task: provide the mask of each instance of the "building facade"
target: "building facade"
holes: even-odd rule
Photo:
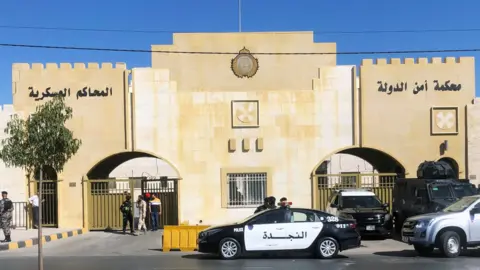
[[[447,58],[364,59],[360,66],[336,66],[336,43],[314,43],[312,32],[289,32],[285,33],[234,33],[174,34],[173,45],[153,45],[151,50],[172,51],[236,52],[222,55],[152,53],[152,67],[127,69],[126,64],[31,64],[19,63],[13,65],[13,98],[15,110],[30,113],[55,92],[65,96],[67,104],[73,108],[74,116],[68,125],[83,142],[79,151],[58,175],[58,227],[92,226],[88,219],[95,209],[88,205],[93,202],[86,184],[91,179],[106,179],[117,166],[131,159],[141,157],[157,157],[170,164],[178,179],[178,222],[213,224],[236,220],[252,213],[252,208],[260,205],[266,195],[285,196],[299,207],[322,207],[325,197],[318,189],[320,180],[332,173],[319,168],[335,153],[354,155],[368,162],[379,178],[383,174],[399,174],[415,178],[418,165],[425,160],[446,160],[454,164],[461,178],[475,175],[480,149],[476,139],[480,122],[479,110],[475,103],[475,82],[474,61],[473,57]],[[265,55],[258,52],[284,53],[289,52],[315,53],[308,55]],[[132,89],[128,88],[130,74]]]

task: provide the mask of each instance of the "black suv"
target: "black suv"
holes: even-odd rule
[[[356,220],[357,224],[357,229],[362,236],[366,235],[387,237],[391,235],[391,231],[393,226],[391,215],[389,213],[389,205],[381,202],[373,192],[368,190],[353,189],[349,190],[339,190],[332,193],[326,212],[345,218],[352,218]]]

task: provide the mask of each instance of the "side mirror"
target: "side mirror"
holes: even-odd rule
[[[338,208],[336,207],[338,206],[333,203],[331,203],[330,206],[332,208]]]
[[[470,212],[471,215],[480,214],[480,208],[473,208]]]
[[[389,203],[384,203],[383,206],[383,208],[389,208],[390,204],[389,206]]]

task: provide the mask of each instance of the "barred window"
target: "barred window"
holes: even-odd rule
[[[231,208],[239,208],[254,207],[263,204],[263,201],[266,196],[267,192],[267,173],[227,173],[228,198],[228,202],[227,206]]]

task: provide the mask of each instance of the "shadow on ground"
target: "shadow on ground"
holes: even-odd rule
[[[274,253],[276,254],[254,255],[245,255],[240,258],[242,259],[310,259],[314,257],[309,254],[290,254]],[[202,260],[221,260],[220,256],[208,254],[189,254],[188,255],[184,255],[181,257],[187,259]],[[348,257],[342,255],[338,255],[335,259],[347,259]]]
[[[374,255],[390,257],[396,257],[409,258],[418,257],[437,258],[445,258],[440,252],[439,250],[436,250],[431,254],[427,256],[420,256],[416,251],[412,250],[402,250],[400,251],[391,251],[377,252],[373,253]],[[463,257],[480,258],[480,249],[475,249],[477,250],[470,250],[462,251],[461,256]]]

